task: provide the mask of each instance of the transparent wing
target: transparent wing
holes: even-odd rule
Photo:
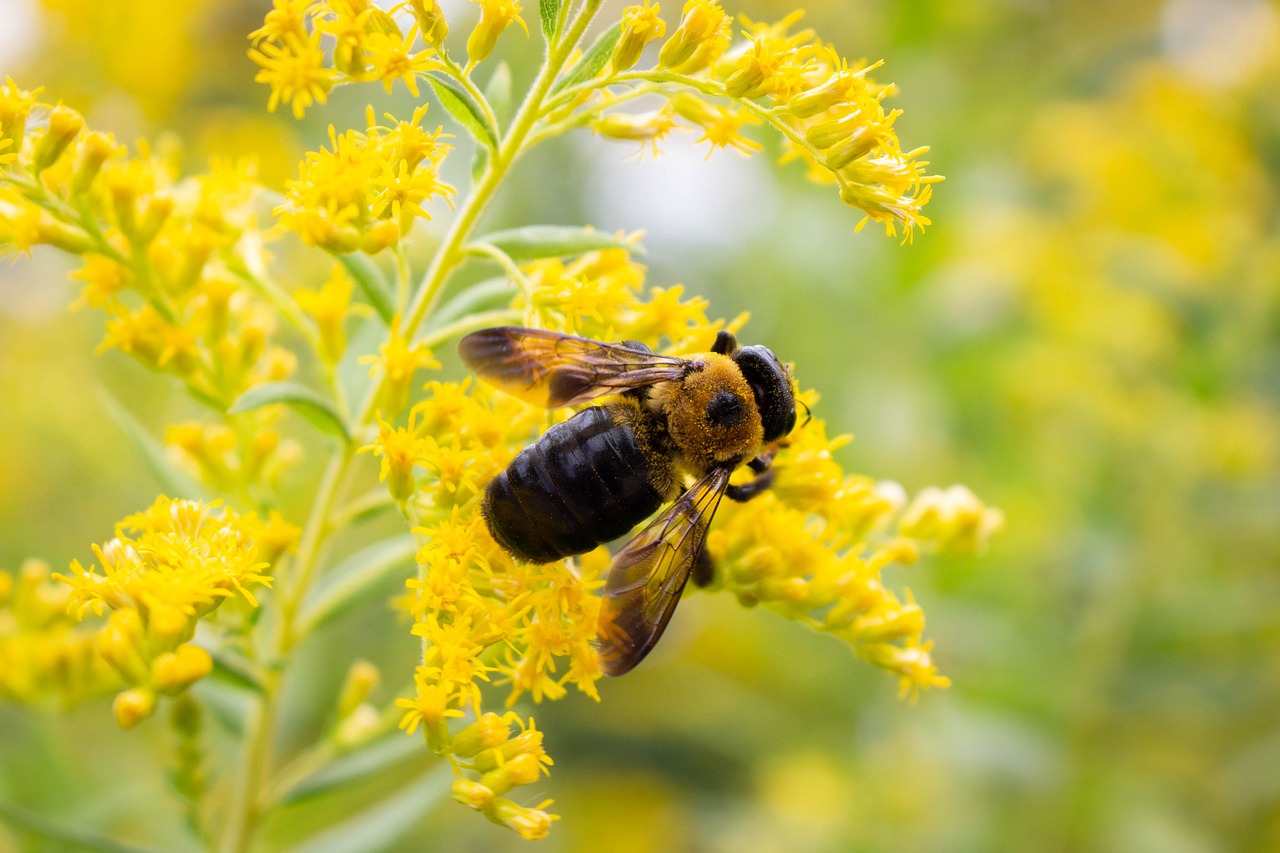
[[[583,338],[535,329],[516,327],[495,327],[467,335],[459,343],[459,353],[469,368],[485,381],[532,404],[552,408],[582,403],[597,397],[659,382],[682,378],[686,371],[686,360],[621,345],[607,344]]]
[[[598,627],[598,646],[605,674],[612,676],[622,675],[639,663],[656,644],[670,620],[705,541],[710,522],[729,483],[730,469],[717,467],[707,474],[634,538],[616,555],[606,582]]]

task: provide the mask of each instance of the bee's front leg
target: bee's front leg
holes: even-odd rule
[[[748,462],[748,467],[757,474],[753,479],[740,485],[729,485],[726,491],[726,496],[737,502],[745,502],[757,496],[772,485],[775,472],[770,468],[777,448],[770,449],[758,455]]]

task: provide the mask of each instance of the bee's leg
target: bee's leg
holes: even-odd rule
[[[722,355],[729,355],[739,348],[734,334],[727,330],[720,330],[712,346],[710,351]]]
[[[729,485],[726,491],[726,496],[735,502],[745,502],[761,494],[772,485],[774,478],[774,473],[771,469],[760,473],[753,479],[740,485]]]
[[[691,569],[690,580],[698,587],[707,587],[715,577],[715,566],[704,545],[695,558]]]
[[[730,485],[726,491],[726,496],[737,502],[744,502],[757,496],[772,485],[774,478],[774,471],[770,468],[777,448],[770,448],[765,452],[758,455],[748,462],[748,467],[757,474],[753,479],[740,485]]]

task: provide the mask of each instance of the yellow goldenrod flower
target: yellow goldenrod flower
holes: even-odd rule
[[[668,104],[659,109],[641,114],[611,113],[603,116],[594,121],[591,126],[595,132],[606,138],[628,141],[636,141],[641,143],[641,153],[648,147],[656,156],[659,150],[658,144],[670,131],[675,125],[674,112]]]
[[[273,113],[281,102],[291,104],[294,117],[300,120],[313,103],[325,103],[329,92],[336,80],[335,70],[325,66],[325,57],[320,45],[321,32],[317,30],[304,37],[293,33],[286,34],[282,40],[266,42],[250,50],[249,57],[262,68],[255,77],[255,82],[266,83],[272,87],[267,109]]]
[[[417,24],[419,34],[425,43],[434,47],[439,48],[443,43],[448,33],[448,24],[437,0],[407,0],[403,5],[410,8]]]
[[[682,18],[676,30],[663,46],[659,55],[659,65],[681,73],[692,74],[708,66],[727,46],[732,18],[725,13],[715,0],[688,0],[684,6]]]
[[[395,428],[379,417],[379,434],[374,444],[362,449],[371,451],[382,460],[378,480],[387,482],[390,493],[397,502],[403,502],[415,493],[414,468],[421,463],[427,452],[427,439],[419,436],[414,424],[416,412],[411,414],[409,427]]]
[[[0,699],[36,705],[53,703],[67,707],[120,689],[120,677],[99,652],[94,630],[81,625],[69,611],[70,589],[51,579],[48,565],[39,560],[27,560],[16,575],[0,570]]]
[[[489,56],[499,36],[513,22],[518,23],[528,34],[528,29],[520,15],[522,9],[518,0],[471,0],[481,6],[481,18],[468,38],[467,47],[469,65],[474,66]]]
[[[330,276],[319,291],[299,290],[293,296],[299,307],[314,319],[320,335],[321,345],[320,356],[328,364],[335,365],[345,352],[347,343],[345,325],[348,316],[352,311],[351,298],[355,284],[342,265],[335,263]]]
[[[54,164],[64,153],[84,127],[84,119],[78,112],[59,103],[50,112],[47,126],[43,134],[37,140],[32,160],[37,171],[44,171]]]
[[[6,77],[5,86],[0,92],[0,138],[10,142],[13,153],[19,153],[25,133],[27,119],[42,89],[29,90],[21,90],[10,77]]]
[[[942,552],[958,554],[980,553],[992,535],[1000,530],[1003,524],[1003,514],[997,509],[988,507],[964,486],[956,485],[944,490],[933,487],[921,491],[907,508],[898,524],[901,535],[934,542]]]
[[[660,5],[651,5],[651,0],[644,0],[643,5],[629,6],[624,10],[622,20],[622,31],[611,58],[611,64],[614,72],[621,72],[629,69],[637,63],[645,46],[650,42],[664,36],[666,32],[666,23],[659,17]]]
[[[416,75],[444,67],[434,58],[434,51],[430,48],[414,52],[411,48],[413,43],[412,34],[403,38],[398,34],[375,32],[368,35],[365,46],[372,75],[383,83],[385,90],[389,93],[395,80],[400,79],[415,97],[419,95]]]
[[[377,356],[364,356],[359,359],[359,363],[371,365],[370,376],[383,378],[384,404],[387,410],[393,413],[401,412],[407,403],[412,379],[417,370],[440,368],[440,363],[434,359],[429,348],[420,343],[412,343],[402,334],[400,321],[398,317],[392,322],[390,335],[387,341],[381,345]]]
[[[52,576],[70,587],[69,609],[80,619],[88,612],[114,611],[98,635],[98,646],[103,656],[133,688],[118,695],[114,707],[117,719],[123,727],[135,724],[153,711],[157,693],[177,693],[210,672],[212,663],[208,652],[189,643],[197,621],[210,615],[225,600],[238,594],[251,606],[257,605],[250,587],[270,584],[272,578],[264,572],[299,532],[275,516],[268,523],[212,505],[160,498],[148,509],[121,521],[115,538],[93,549],[102,568],[72,562],[72,574]]]
[[[273,0],[273,8],[266,13],[263,26],[249,34],[249,38],[256,44],[267,39],[283,42],[291,37],[301,39],[307,37],[306,25],[316,12],[313,0]]]
[[[420,124],[427,111],[425,105],[415,110],[411,121],[399,121],[391,128],[376,126],[370,110],[367,132],[349,130],[341,134],[330,127],[330,148],[309,153],[301,167],[299,178],[286,184],[285,202],[275,209],[282,226],[299,233],[303,240],[339,255],[356,250],[370,239],[378,249],[408,232],[415,218],[429,218],[423,204],[435,197],[450,199],[455,188],[439,179],[439,166],[451,146],[443,140],[449,137],[438,127],[429,133]],[[394,217],[396,230],[388,232],[377,217]]]
[[[735,110],[725,106],[709,104],[703,99],[688,93],[678,93],[670,102],[676,114],[702,129],[703,133],[698,142],[710,142],[713,149],[732,147],[748,155],[762,149],[760,143],[742,135],[741,128],[747,124],[759,124],[760,120],[744,110]]]

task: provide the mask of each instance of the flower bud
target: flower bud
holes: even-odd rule
[[[164,653],[156,657],[151,666],[152,683],[157,691],[167,694],[173,694],[179,692],[210,673],[212,669],[212,658],[206,650],[193,644],[184,644],[173,652]]]
[[[454,781],[452,788],[452,795],[455,800],[477,811],[487,811],[494,802],[494,792],[481,783],[468,779],[459,779]]]
[[[437,48],[442,44],[448,34],[448,26],[443,12],[437,0],[409,0],[408,4],[418,24],[420,36],[425,43]]]
[[[471,758],[483,751],[499,746],[506,742],[510,735],[510,724],[500,715],[489,712],[480,716],[477,721],[456,734],[451,741],[450,752],[460,758]]]
[[[82,136],[79,141],[76,164],[73,173],[70,192],[77,194],[87,191],[95,180],[106,160],[115,155],[120,148],[111,134],[97,131],[90,131]]]
[[[136,725],[151,714],[154,710],[156,702],[156,694],[150,690],[142,688],[134,688],[118,693],[113,702],[112,708],[116,721],[122,728],[129,729]]]
[[[524,22],[518,17],[522,9],[517,0],[477,0],[482,6],[481,20],[469,36],[467,47],[469,62],[473,66],[489,56],[498,38],[513,21]]]
[[[702,49],[720,42],[732,19],[712,0],[689,0],[684,7],[682,19],[676,31],[663,46],[659,55],[659,66],[685,73],[692,73],[706,66],[713,57]]]
[[[483,775],[481,783],[496,795],[504,794],[515,787],[530,784],[539,778],[541,766],[536,756],[530,753],[521,753],[494,770]]]
[[[76,111],[59,103],[50,112],[47,130],[36,144],[33,158],[36,169],[41,171],[54,164],[84,127],[84,118]]]
[[[549,814],[542,808],[529,808],[521,806],[509,800],[499,799],[493,805],[491,812],[491,819],[510,828],[527,840],[540,840],[548,834],[551,823],[559,817]],[[551,804],[549,800],[543,806]]]
[[[338,714],[340,719],[348,716],[367,700],[380,681],[379,669],[370,662],[363,660],[357,660],[351,665],[339,695],[338,706]]]
[[[648,43],[665,35],[667,25],[658,15],[660,6],[650,6],[650,0],[645,0],[643,7],[639,5],[627,7],[624,11],[622,21],[622,33],[612,55],[611,64],[614,72],[624,71],[634,66],[639,59],[644,48]]]

